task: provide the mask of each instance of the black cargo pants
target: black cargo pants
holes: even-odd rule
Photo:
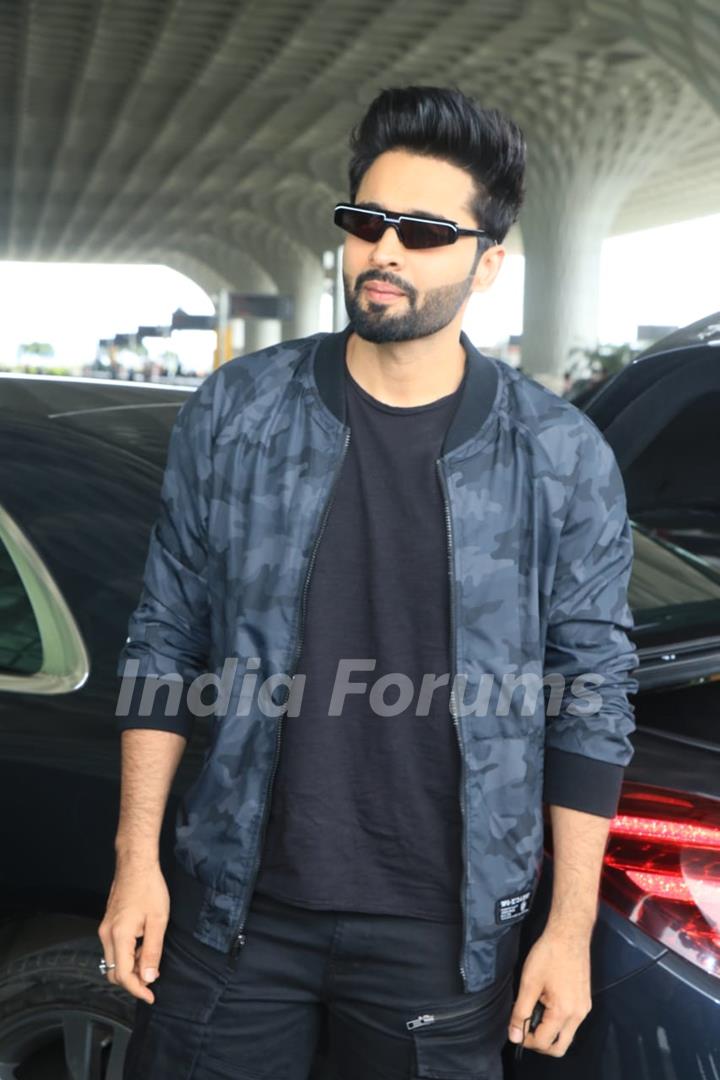
[[[494,982],[479,991],[464,993],[459,967],[462,925],[402,916],[309,910],[255,893],[246,924],[246,943],[235,959],[200,942],[171,920],[167,927],[158,977],[152,985],[154,1004],[137,1000],[135,1025],[127,1050],[123,1080],[388,1080],[451,1080],[502,1080],[501,1054],[513,1004],[513,972],[518,956],[520,924],[510,925],[499,938]]]

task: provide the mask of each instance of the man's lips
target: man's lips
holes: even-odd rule
[[[400,290],[376,281],[371,281],[364,284],[364,288],[368,291],[370,291],[387,296],[399,296],[406,295]]]

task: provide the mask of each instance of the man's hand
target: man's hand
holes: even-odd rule
[[[525,1048],[558,1057],[563,1056],[571,1042],[579,1025],[592,1008],[590,988],[590,939],[588,935],[563,933],[546,929],[529,951],[522,969],[518,993],[509,1024],[509,1037],[512,1042],[522,1042]],[[532,1034],[529,1030],[529,1018],[538,999],[546,1007],[539,1025]],[[523,1042],[523,1029],[526,1033]]]
[[[115,963],[116,967],[107,973],[107,980],[121,986],[134,996],[152,1004],[156,998],[146,986],[158,976],[164,938],[170,910],[170,897],[159,863],[153,859],[129,857],[118,859],[104,917],[98,928],[98,934],[103,946],[103,955],[108,964]],[[136,945],[136,937],[143,937],[142,945]]]

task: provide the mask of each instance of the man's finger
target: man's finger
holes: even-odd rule
[[[107,965],[110,965],[114,963],[114,955],[112,947],[108,946],[103,949],[103,956]],[[104,977],[111,982],[115,982],[114,976],[115,974],[116,968],[112,968],[104,973]]]
[[[534,1048],[539,1052],[554,1056],[560,1057],[564,1055],[572,1041],[574,1037],[577,1025],[571,1020],[569,1020],[561,1026],[556,1024],[554,1028],[554,1033],[540,1041],[540,1043]]]
[[[135,937],[118,935],[114,937],[115,958],[116,966],[114,970],[115,982],[134,996],[152,1004],[155,999],[153,993],[133,971],[135,956]]]
[[[112,935],[110,931],[105,929],[104,922],[98,928],[98,937],[100,940],[102,948],[102,955],[107,965],[114,964],[114,952],[112,942]],[[114,968],[104,973],[105,978],[109,981],[113,982]]]
[[[547,1006],[540,1023],[534,1032],[526,1037],[525,1046],[538,1052],[544,1053],[555,1054],[558,1044],[555,1040],[563,1039],[563,1034],[570,1021],[567,1015],[557,1006]]]
[[[164,939],[165,925],[161,923],[156,924],[148,923],[146,927],[143,942],[140,953],[139,968],[141,978],[147,983],[152,982],[158,974]]]
[[[509,1038],[511,1042],[518,1043],[523,1040],[523,1032],[528,1033],[529,1029],[529,1021],[540,994],[541,988],[533,985],[524,986],[520,985],[519,992],[513,1008],[509,1022]]]

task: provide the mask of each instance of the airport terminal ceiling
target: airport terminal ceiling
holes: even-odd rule
[[[485,104],[504,108],[521,124],[528,138],[528,200],[507,247],[572,265],[576,255],[554,238],[577,234],[585,248],[607,235],[717,212],[720,207],[720,20],[716,0],[474,0],[382,0],[314,2],[279,0],[0,0],[0,259],[99,261],[163,261],[243,289],[292,291],[310,263],[342,240],[331,221],[331,205],[346,194],[347,137],[350,129],[379,88],[410,83],[456,84]],[[533,300],[531,282],[525,309],[548,311],[541,284]]]

